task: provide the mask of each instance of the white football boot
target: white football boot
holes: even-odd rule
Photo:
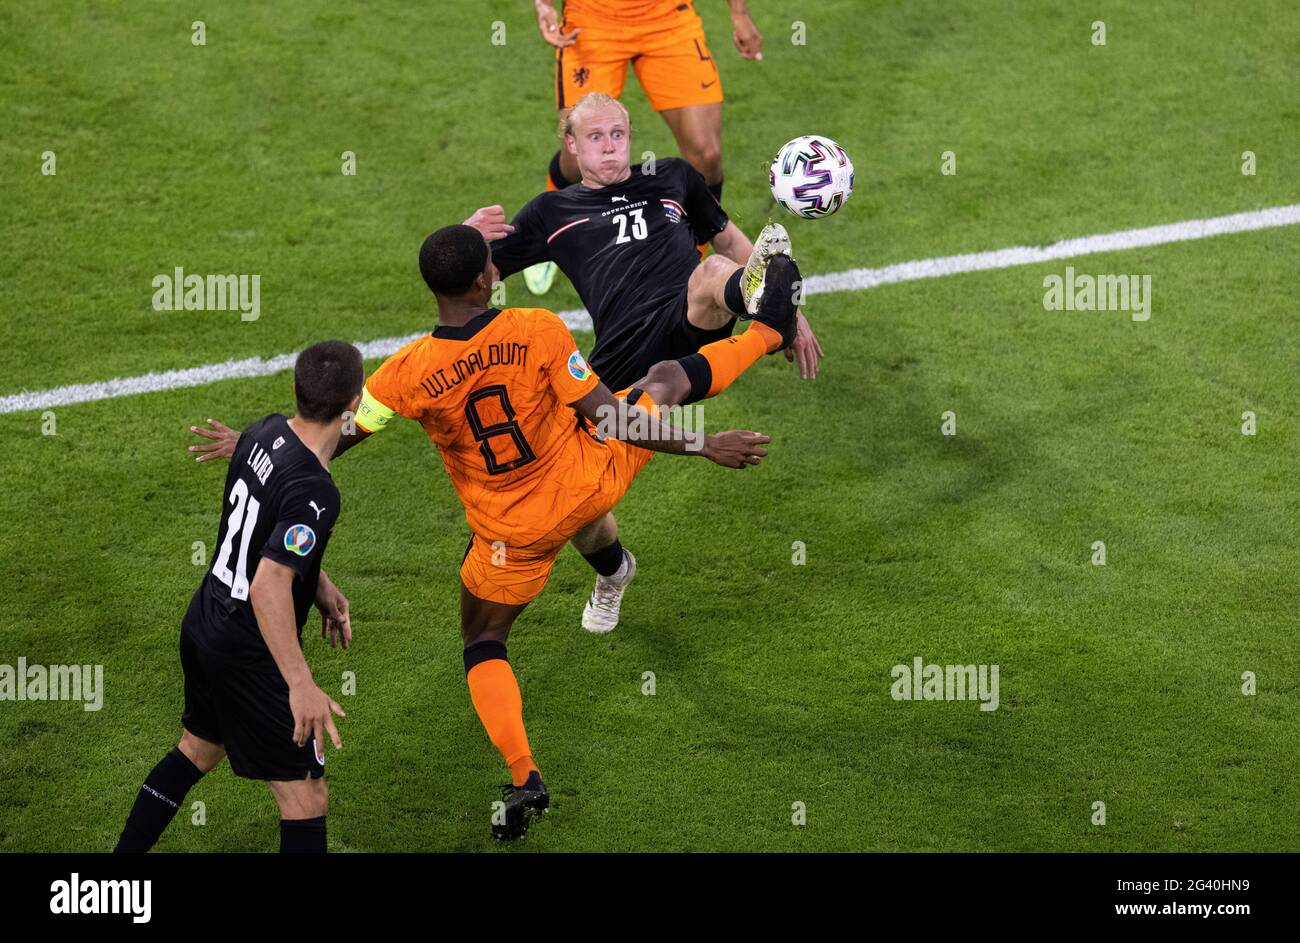
[[[621,600],[625,590],[636,574],[636,564],[634,556],[624,548],[625,572],[621,578],[598,575],[593,591],[585,606],[582,618],[582,627],[588,631],[596,633],[607,633],[613,630],[618,624]]]
[[[769,223],[763,229],[755,242],[741,279],[741,288],[747,315],[752,318],[758,311],[763,292],[764,278],[769,260],[777,254],[790,255],[791,243],[785,227],[778,223]]]

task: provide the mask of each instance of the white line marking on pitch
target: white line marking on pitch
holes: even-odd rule
[[[1087,255],[1207,238],[1215,236],[1300,224],[1300,203],[1206,219],[1195,220],[1063,240],[1045,247],[1019,247],[906,262],[875,269],[865,268],[805,277],[805,294],[861,290],[882,285],[980,271],[995,270]],[[64,386],[41,391],[25,392],[0,397],[0,414],[44,409],[139,394],[199,386],[230,379],[266,376],[291,369],[296,354],[284,354],[265,359],[256,357],[97,382]],[[357,344],[366,360],[386,357],[421,334],[385,338]],[[592,321],[584,309],[557,313],[572,330],[590,331]]]

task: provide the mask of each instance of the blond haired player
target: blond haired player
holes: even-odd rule
[[[592,318],[596,342],[589,358],[593,368],[613,389],[629,386],[660,360],[681,360],[697,386],[695,398],[719,393],[763,355],[783,348],[806,378],[816,377],[821,349],[803,314],[796,311],[796,336],[774,346],[755,328],[732,335],[738,318],[751,318],[762,301],[766,268],[773,257],[790,254],[790,238],[780,224],[767,225],[754,243],[732,222],[691,165],[680,158],[666,158],[649,165],[630,166],[631,129],[625,107],[605,94],[586,95],[567,116],[565,141],[582,171],[582,182],[561,190],[544,192],[527,203],[508,225],[500,205],[480,208],[466,221],[491,240],[494,260],[503,278],[541,261],[553,261],[572,281]],[[622,596],[636,572],[630,553],[625,564],[616,558],[606,566],[593,560],[598,576],[583,619],[584,629],[606,633],[617,626]],[[716,252],[701,261],[695,245],[711,240]],[[617,532],[611,516],[606,532],[612,542]]]
[[[719,203],[723,188],[722,129],[723,88],[717,65],[707,43],[702,22],[691,0],[564,0],[560,14],[551,0],[535,0],[538,28],[543,39],[555,48],[555,97],[561,117],[585,95],[596,91],[620,99],[629,66],[634,70],[652,108],[661,115],[676,139],[680,155],[696,168]],[[735,48],[747,60],[762,60],[762,38],[749,15],[746,0],[728,0]],[[551,160],[547,189],[559,189],[579,181],[581,172],[573,155],[562,147]],[[556,267],[548,261],[524,272],[530,288],[539,295],[549,289]]]

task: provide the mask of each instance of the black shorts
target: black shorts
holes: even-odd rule
[[[628,387],[645,376],[651,366],[661,361],[678,359],[697,352],[703,346],[731,336],[736,322],[735,316],[722,327],[711,330],[702,330],[690,324],[687,317],[688,304],[687,290],[683,289],[681,293],[647,313],[640,321],[640,328],[621,337],[605,348],[598,341],[589,359],[592,369],[611,391],[616,392]]]
[[[234,774],[250,779],[284,781],[321,777],[324,772],[324,746],[318,750],[314,738],[301,748],[293,742],[294,723],[289,701],[289,687],[278,670],[250,669],[214,656],[181,630],[180,655],[184,678],[184,711],[181,718],[184,729],[203,740],[224,745]]]

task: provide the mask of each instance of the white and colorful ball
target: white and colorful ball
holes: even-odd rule
[[[769,181],[772,193],[777,202],[792,214],[811,219],[828,216],[839,210],[853,192],[854,172],[852,164],[844,149],[828,137],[817,135],[805,135],[790,141],[782,147],[771,163]]]

